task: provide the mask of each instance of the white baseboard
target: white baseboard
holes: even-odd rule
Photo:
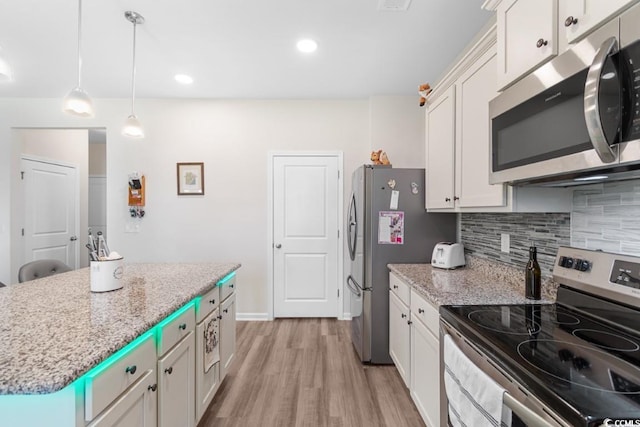
[[[269,319],[268,313],[236,313],[236,320],[241,321],[268,321]]]
[[[352,320],[352,317],[350,312],[346,313],[343,313],[343,316],[341,320]]]

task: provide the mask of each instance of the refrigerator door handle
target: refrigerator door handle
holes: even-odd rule
[[[347,286],[348,289],[354,294],[359,298],[362,294],[359,287],[351,275],[349,275],[346,282]]]
[[[357,224],[357,216],[355,195],[356,194],[352,193],[351,204],[350,202],[348,217],[349,224],[348,227],[348,242],[349,254],[352,261],[355,260],[358,229]],[[353,241],[352,238],[352,230],[353,232]]]

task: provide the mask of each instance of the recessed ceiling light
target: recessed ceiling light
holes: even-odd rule
[[[178,74],[174,77],[177,82],[183,84],[191,84],[193,83],[193,79],[191,76],[184,74]]]
[[[311,53],[317,50],[318,44],[317,46],[317,42],[311,39],[303,39],[298,41],[296,45],[298,50],[301,52],[306,53]]]

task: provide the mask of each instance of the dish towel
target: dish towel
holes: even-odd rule
[[[444,338],[444,378],[450,423],[455,427],[511,426],[511,410],[503,405],[503,396],[506,390],[496,383],[470,360],[456,345],[450,335],[446,334]]]
[[[219,345],[219,321],[218,323],[219,308],[217,308],[205,318],[204,336],[204,372],[207,373],[215,363],[220,362]]]

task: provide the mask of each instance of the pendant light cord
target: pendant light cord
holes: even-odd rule
[[[81,52],[81,41],[82,19],[82,0],[79,0],[78,13],[78,46],[77,50],[78,56],[78,88],[82,87],[81,86],[81,69],[82,65]]]
[[[137,19],[133,19],[133,56],[132,79],[132,85],[131,108],[131,115],[135,115],[134,111],[135,99],[135,88],[136,66],[136,35]]]

